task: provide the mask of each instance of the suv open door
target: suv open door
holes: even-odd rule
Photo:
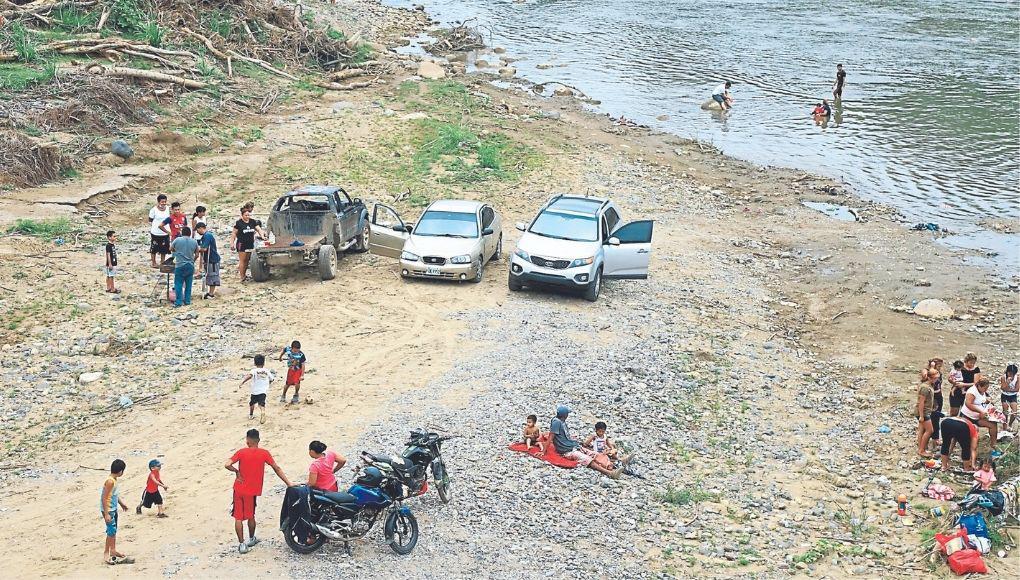
[[[604,246],[604,258],[603,277],[613,279],[646,279],[648,275],[653,227],[653,220],[642,220],[629,223],[614,230]]]
[[[395,258],[399,258],[405,242],[410,236],[409,229],[396,211],[389,207],[381,204],[376,204],[373,209],[369,239],[369,251],[375,254]]]

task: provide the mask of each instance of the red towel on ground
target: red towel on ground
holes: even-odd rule
[[[578,462],[564,457],[558,453],[551,441],[551,433],[545,433],[541,435],[540,439],[547,451],[543,454],[537,445],[533,445],[529,451],[524,442],[513,443],[509,446],[509,450],[525,453],[558,467],[570,469],[577,467]]]

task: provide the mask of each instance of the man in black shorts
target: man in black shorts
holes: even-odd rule
[[[170,253],[170,236],[160,228],[164,220],[170,216],[170,211],[167,206],[167,196],[163,194],[157,195],[157,205],[150,209],[148,218],[150,223],[150,247],[151,267],[156,268],[165,260],[166,255]],[[157,253],[160,256],[158,264],[156,258]]]
[[[842,64],[837,64],[836,80],[834,84],[832,93],[835,100],[841,100],[846,74]]]

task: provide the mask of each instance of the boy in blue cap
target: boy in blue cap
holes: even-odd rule
[[[157,507],[157,517],[162,518],[168,517],[164,512],[163,499],[159,491],[159,486],[168,491],[168,489],[162,481],[160,475],[161,463],[158,459],[154,459],[149,462],[148,466],[150,470],[145,489],[143,493],[142,501],[136,508],[136,513],[141,515],[143,507],[150,508],[154,505]]]

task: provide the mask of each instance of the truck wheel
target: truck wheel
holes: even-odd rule
[[[368,220],[366,219],[363,227],[357,238],[354,248],[356,252],[362,253],[368,251],[368,246],[370,234],[370,226]]]
[[[318,259],[318,268],[321,280],[325,281],[334,279],[337,272],[337,256],[336,249],[330,245],[324,245],[319,248]]]
[[[600,294],[602,278],[602,270],[597,270],[594,278],[585,289],[584,294],[585,299],[591,302],[595,302]]]
[[[253,254],[250,263],[250,268],[253,280],[257,282],[264,282],[268,280],[270,276],[270,269],[269,265],[259,258],[257,254]]]

